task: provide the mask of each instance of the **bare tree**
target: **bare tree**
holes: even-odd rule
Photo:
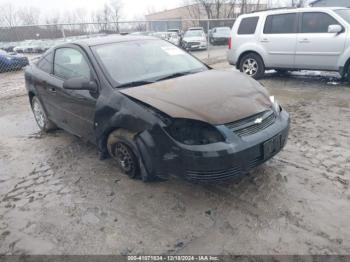
[[[0,7],[1,11],[0,21],[2,26],[12,27],[18,25],[20,20],[18,14],[18,10],[11,4],[5,4]]]
[[[40,14],[40,10],[36,8],[32,7],[23,7],[17,11],[19,20],[22,25],[34,25],[39,23]]]
[[[112,22],[115,24],[115,28],[118,33],[119,33],[119,23],[118,23],[120,19],[121,15],[122,4],[121,4],[120,0],[110,0],[110,5],[109,3],[110,11],[111,14],[110,14]]]
[[[45,19],[45,23],[48,24],[56,24],[60,23],[60,13],[58,12],[52,12],[51,14],[46,16]]]
[[[245,5],[247,0],[203,0],[188,0],[185,2],[190,16],[195,19],[201,18],[202,14],[207,18],[211,19],[212,18],[216,19],[225,18],[234,18],[236,15],[236,8],[240,2],[242,9],[243,7],[245,11]],[[257,1],[259,0],[254,0]]]

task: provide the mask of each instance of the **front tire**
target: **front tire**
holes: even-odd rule
[[[129,178],[134,179],[141,178],[143,182],[149,182],[156,181],[157,177],[147,172],[144,167],[139,155],[134,139],[135,134],[127,130],[123,129],[117,129],[111,133],[108,137],[107,142],[107,146],[108,152],[112,158],[116,161],[120,168],[123,173],[129,176]]]
[[[46,132],[46,133],[55,129],[57,129],[57,127],[52,121],[48,119],[47,115],[39,99],[35,96],[34,96],[31,101],[31,105],[34,116],[35,119],[38,125],[38,126],[42,132]]]
[[[244,56],[241,60],[239,67],[240,71],[250,76],[255,79],[259,79],[263,77],[265,72],[265,66],[261,57],[258,55],[254,53],[249,53]]]

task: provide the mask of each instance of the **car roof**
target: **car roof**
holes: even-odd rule
[[[287,8],[278,8],[274,9],[257,11],[252,13],[242,15],[239,17],[248,17],[260,15],[265,14],[269,15],[274,14],[280,14],[294,12],[317,12],[328,11],[332,10],[332,11],[336,10],[345,9],[350,9],[345,7],[315,7],[295,8],[291,8],[285,7]]]
[[[69,43],[73,44],[77,44],[83,46],[89,46],[87,47],[106,44],[122,42],[134,41],[147,40],[159,40],[159,38],[149,36],[137,35],[112,35],[108,36],[102,36],[84,39],[80,39]]]

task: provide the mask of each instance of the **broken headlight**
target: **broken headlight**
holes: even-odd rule
[[[209,124],[199,121],[195,120],[183,119],[174,119],[170,125],[165,128],[169,135],[177,141],[184,144],[189,145],[204,145],[224,141],[222,134],[213,126]]]

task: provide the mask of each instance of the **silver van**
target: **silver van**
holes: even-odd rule
[[[289,70],[314,70],[337,71],[344,77],[350,78],[350,36],[349,32],[350,28],[350,9],[344,8],[299,8],[297,9],[286,9],[272,10],[242,15],[236,21],[231,31],[231,37],[229,41],[228,60],[230,64],[234,65],[241,71],[257,79],[262,77],[266,69],[274,69],[281,72]]]

